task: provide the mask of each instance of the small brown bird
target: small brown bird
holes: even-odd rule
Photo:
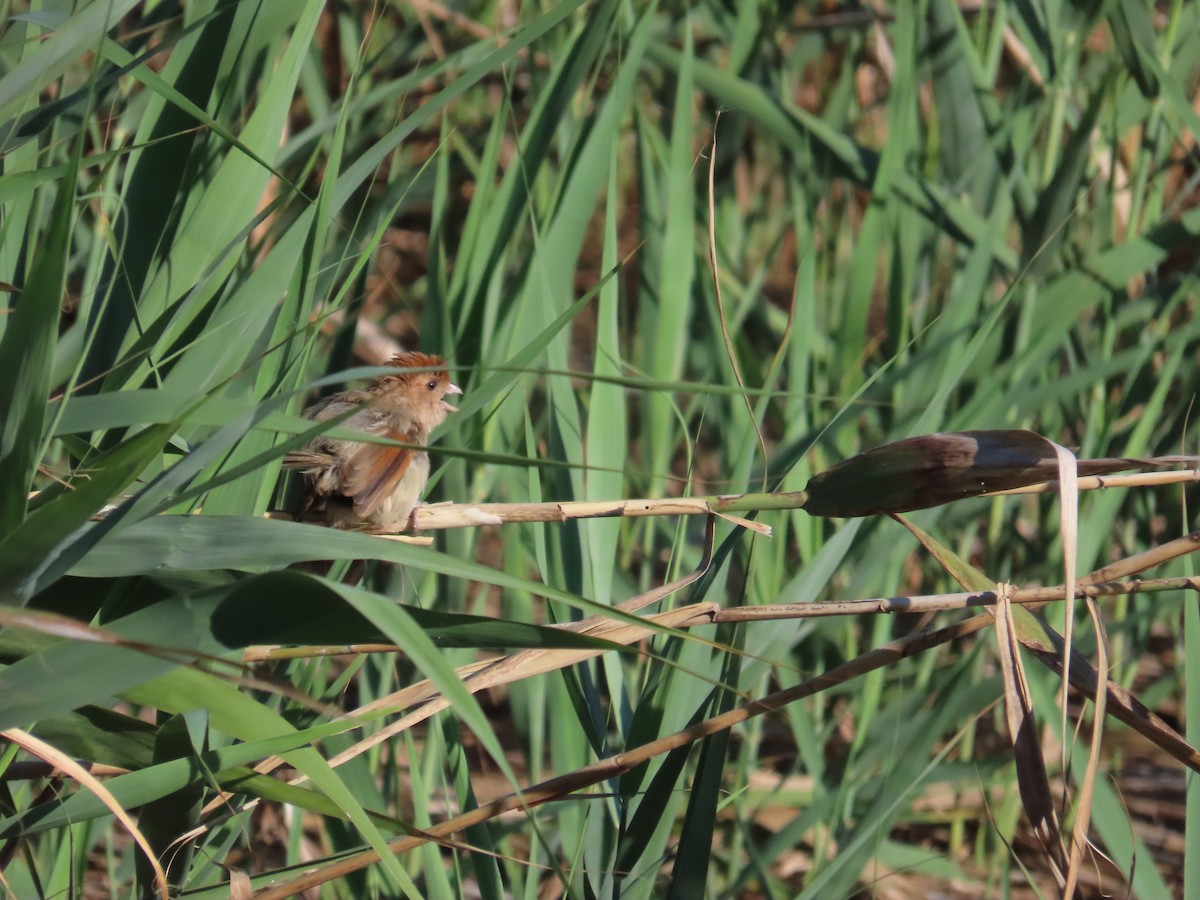
[[[286,454],[283,465],[304,472],[308,491],[297,520],[319,521],[336,528],[362,528],[384,532],[404,531],[428,479],[431,463],[423,450],[320,436],[303,450]],[[446,395],[462,394],[462,390],[451,382],[447,371],[429,371],[445,365],[442,357],[406,351],[387,363],[401,371],[374,379],[362,390],[341,392],[323,399],[304,411],[305,417],[320,423],[357,408],[340,427],[415,445],[426,445],[431,432],[456,408],[445,401]]]

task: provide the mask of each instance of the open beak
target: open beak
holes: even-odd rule
[[[455,384],[451,383],[445,391],[446,395],[460,395],[463,393],[461,388]],[[443,400],[443,405],[450,411],[457,412],[458,408]]]

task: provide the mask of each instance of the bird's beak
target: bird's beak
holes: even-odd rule
[[[460,395],[463,393],[461,388],[455,384],[451,383],[448,387],[445,392],[448,395]],[[443,404],[448,410],[456,412],[458,408],[443,400]]]

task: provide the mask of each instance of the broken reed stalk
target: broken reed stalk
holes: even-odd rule
[[[770,534],[769,527],[740,518],[736,513],[743,512],[803,508],[808,496],[804,491],[773,493],[756,493],[702,497],[530,503],[432,504],[419,507],[415,516],[417,531],[532,522],[565,522],[572,519],[714,514],[761,533]]]

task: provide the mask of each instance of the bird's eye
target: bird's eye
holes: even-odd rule
[[[438,382],[435,380],[431,380],[427,382],[427,389],[431,391],[436,390]]]

